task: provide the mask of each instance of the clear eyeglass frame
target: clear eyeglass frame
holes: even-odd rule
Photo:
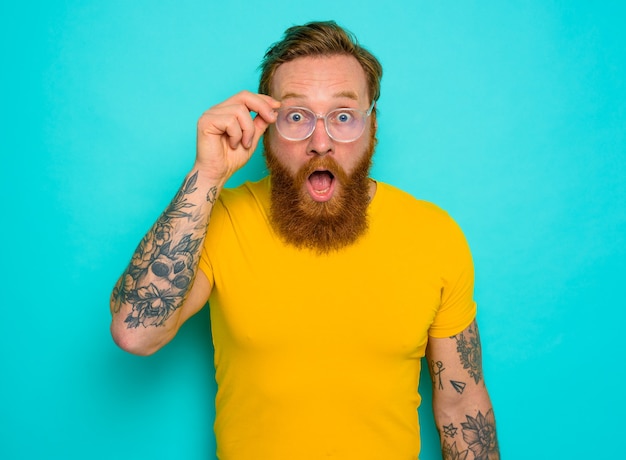
[[[316,129],[318,120],[323,119],[326,132],[330,138],[337,142],[346,143],[355,141],[363,134],[366,125],[366,121],[371,114],[377,102],[373,101],[369,108],[365,111],[354,108],[338,108],[330,111],[324,115],[316,113],[305,107],[296,106],[282,107],[277,110],[276,128],[280,136],[289,141],[301,141],[310,137]],[[281,125],[286,122],[285,113],[294,113],[294,111],[308,115],[307,120],[307,124],[299,128],[307,128],[301,135],[297,136],[287,134],[288,129],[283,125],[281,130]],[[358,121],[358,125],[353,125],[354,127],[350,128],[350,137],[344,137],[333,132],[339,125],[329,123],[329,119],[333,120],[333,116],[346,113],[353,114],[353,119]]]

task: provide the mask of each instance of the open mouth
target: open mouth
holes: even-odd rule
[[[319,202],[323,202],[328,200],[332,197],[335,185],[335,177],[329,170],[318,170],[309,175],[307,181],[307,188],[312,199]]]

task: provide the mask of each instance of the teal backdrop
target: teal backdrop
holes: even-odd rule
[[[289,26],[311,20],[334,19],[352,31],[382,60],[385,71],[379,109],[379,143],[373,175],[443,207],[461,224],[473,250],[486,379],[495,405],[503,459],[622,459],[625,395],[626,161],[626,2],[532,0],[494,1],[370,1],[262,2],[189,0],[5,1],[0,6],[1,61],[2,241],[3,264],[0,401],[0,459],[214,459],[214,378],[208,309],[193,317],[167,347],[150,357],[135,357],[116,348],[109,336],[109,293],[140,239],[173,196],[194,159],[196,120],[203,111],[241,89],[256,90],[258,64],[266,48]],[[422,377],[426,403],[421,409],[424,460],[441,458],[429,404],[429,377]],[[265,175],[260,154],[231,180],[230,185]]]

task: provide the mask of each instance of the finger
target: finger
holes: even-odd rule
[[[204,136],[210,136],[214,135],[221,136],[226,136],[228,139],[229,145],[235,145],[240,142],[242,135],[242,129],[237,115],[231,111],[223,111],[223,113],[218,113],[218,110],[212,109],[203,114],[203,115],[200,119],[198,125],[199,132]]]
[[[269,125],[275,122],[277,118],[277,113],[275,110],[271,110],[265,113],[257,113],[253,120],[253,125],[254,129],[244,133],[243,141],[242,141],[247,148],[251,148],[256,145],[261,137],[266,131],[268,129]]]
[[[248,110],[241,107],[237,115],[237,121],[239,126],[241,130],[241,136],[240,141],[244,148],[249,149],[251,148],[257,131],[260,127],[262,131],[264,128],[256,123],[254,121],[251,114]],[[254,117],[255,119],[258,117]]]
[[[249,146],[248,148],[252,149],[256,149],[260,139],[266,131],[270,124],[260,116],[256,116],[253,121],[255,128],[255,130]]]
[[[251,148],[255,147],[259,140],[270,124],[275,122],[277,118],[277,114],[276,110],[280,105],[281,103],[268,96],[262,95],[254,95],[264,101],[261,104],[256,106],[256,116],[253,117],[251,125],[249,122],[251,120],[247,116],[245,125],[242,123],[243,130],[242,143],[246,148]]]
[[[255,146],[260,139],[260,138],[265,132],[270,124],[276,122],[278,114],[277,113],[277,109],[281,106],[281,102],[269,96],[259,94],[258,96],[265,102],[258,111],[253,121],[254,121],[255,130],[252,142]]]
[[[254,135],[255,127],[251,114],[245,105],[240,104],[217,108],[223,113],[219,114],[215,114],[214,125],[217,131],[226,135],[229,147],[234,150],[241,144],[248,149]]]
[[[280,101],[268,95],[260,94],[257,95],[262,98],[266,103],[274,109],[280,107],[281,103]]]
[[[265,104],[257,113],[259,115],[265,120],[269,123],[273,123],[276,119],[276,110],[281,107],[281,102],[275,99],[270,96],[264,95],[258,95],[263,100]]]
[[[232,150],[236,149],[242,140],[243,136],[243,130],[240,123],[236,117],[229,117],[228,122],[224,126],[224,133],[226,134],[229,146]]]
[[[281,102],[267,95],[248,92],[249,91],[244,91],[235,96],[235,97],[239,102],[245,105],[250,112],[253,112],[260,116],[269,123],[274,122],[276,117],[275,111],[280,107]]]
[[[261,136],[269,124],[276,121],[276,109],[282,104],[270,96],[243,91],[211,108],[205,115],[212,120],[211,124],[218,131],[225,134],[228,138],[228,145],[235,150],[240,144],[249,149]],[[255,117],[253,122],[253,113],[257,113]]]

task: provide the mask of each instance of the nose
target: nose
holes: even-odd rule
[[[317,117],[315,128],[309,139],[308,148],[308,153],[311,155],[323,156],[332,152],[333,146],[333,141],[328,134],[325,125],[325,120],[321,117]]]

